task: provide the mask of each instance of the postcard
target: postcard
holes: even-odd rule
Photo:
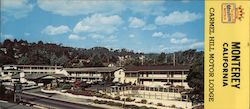
[[[0,26],[0,109],[124,109],[250,109],[250,1],[243,0],[122,0],[0,0],[1,19]]]

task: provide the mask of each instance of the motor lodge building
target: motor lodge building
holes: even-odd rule
[[[144,86],[159,87],[167,87],[172,85],[173,86],[184,86],[185,88],[189,88],[186,80],[187,76],[187,75],[189,72],[189,66],[133,66],[129,67],[126,67],[125,70],[125,78],[124,78],[126,82],[131,82],[134,84],[136,84]]]
[[[85,81],[89,82],[102,81],[116,81],[118,82],[120,78],[119,78],[118,74],[121,74],[123,71],[123,69],[119,67],[89,67],[85,68],[65,68],[65,69],[68,73],[68,77],[69,79],[74,81],[77,80]]]
[[[56,66],[38,65],[3,65],[2,70],[0,73],[0,79],[3,80],[9,80],[13,82],[19,81],[22,83],[24,83],[28,81],[41,81],[41,79],[52,79],[50,80],[57,78],[64,78],[67,76],[67,72],[65,71],[63,71],[63,67],[61,66]]]
[[[53,79],[62,78],[73,82],[77,80],[90,82],[101,81],[110,81],[122,83],[130,83],[135,85],[155,87],[182,86],[186,88],[189,88],[186,81],[187,75],[189,72],[189,66],[131,66],[122,68],[120,67],[97,67],[75,68],[64,68],[61,66],[54,66],[34,65],[3,65],[2,72],[0,69],[0,80],[9,80],[14,81],[20,80],[21,82],[25,82],[29,80],[32,81],[37,81],[43,79]]]

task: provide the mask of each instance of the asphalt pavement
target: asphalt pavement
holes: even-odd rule
[[[25,93],[21,93],[17,95],[21,96],[21,97],[23,101],[28,102],[33,104],[37,104],[48,108],[59,109],[102,109],[104,108],[96,107],[91,105],[87,105],[88,103],[90,104],[90,102],[91,101],[82,99],[69,97],[57,94],[46,94],[41,92],[39,87],[39,89],[26,90]],[[78,102],[82,102],[81,104]]]

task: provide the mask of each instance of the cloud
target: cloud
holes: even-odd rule
[[[145,26],[141,29],[144,30],[154,30],[158,28],[154,25],[152,24],[151,24]]]
[[[194,21],[199,19],[203,17],[202,16],[201,14],[192,13],[188,11],[181,12],[177,11],[175,11],[171,13],[167,16],[158,16],[155,20],[155,24],[160,25],[180,25],[185,23]]]
[[[184,45],[186,46],[187,44],[191,44],[190,47],[191,48],[196,48],[194,47],[199,46],[200,43],[196,43],[198,42],[194,39],[188,38],[188,37],[185,33],[177,32],[170,34],[165,33],[161,32],[154,32],[152,35],[152,37],[161,38],[166,38],[170,40],[168,41],[172,44],[179,45]]]
[[[34,6],[33,4],[29,3],[29,0],[1,0],[1,13],[3,13],[2,12],[7,14],[3,14],[1,15],[7,15],[4,17],[8,16],[6,17],[13,17],[17,19],[22,18],[28,15],[29,12],[31,12]],[[7,20],[7,18],[3,19],[6,20]]]
[[[164,34],[161,32],[154,32],[152,35],[152,37],[164,37]]]
[[[154,32],[152,35],[152,37],[165,38],[176,38],[180,39],[178,38],[183,38],[187,37],[187,35],[183,33],[180,32],[176,32],[171,34],[160,32]]]
[[[194,49],[203,48],[204,46],[204,42],[196,42],[192,43],[189,47],[189,48]]]
[[[74,40],[85,40],[86,38],[87,37],[82,37],[78,35],[72,34],[71,33],[68,37],[69,39]]]
[[[189,44],[195,41],[194,39],[189,39],[186,34],[180,32],[176,32],[172,34],[168,34],[168,36],[170,39],[170,43],[175,44]]]
[[[130,34],[129,36],[130,38],[134,38],[136,36],[134,34]]]
[[[51,12],[58,15],[67,16],[87,15],[98,13],[106,14],[107,15],[118,14],[125,11],[130,11],[135,14],[154,15],[164,14],[163,13],[164,10],[165,12],[165,4],[164,6],[165,1],[131,1],[121,0],[117,1],[111,0],[106,1],[96,0],[47,0],[38,0],[37,3],[39,7],[43,10]]]
[[[154,0],[156,1],[150,0],[146,0],[140,1],[135,0],[133,1],[127,2],[126,7],[128,7],[128,8],[131,12],[136,14],[151,15],[160,15],[164,14],[165,9],[166,11],[166,7],[165,2],[167,1],[159,0]]]
[[[124,10],[125,10],[124,4],[122,2],[110,1],[106,1],[92,0],[94,1],[86,0],[52,0],[54,1],[48,0],[38,0],[37,3],[40,8],[46,11],[53,12],[51,13],[58,14],[64,16],[70,16],[83,15],[87,15],[97,13],[107,13],[111,14],[118,13]]]
[[[178,39],[176,38],[172,38],[170,39],[170,43],[175,44],[186,44],[190,42],[191,40],[185,37],[183,38]]]
[[[25,36],[30,36],[30,33],[25,32],[24,35]]]
[[[6,34],[0,33],[0,39],[4,39],[2,40],[9,39],[14,39],[14,36],[10,34]]]
[[[204,45],[204,43],[202,42],[196,41],[194,42],[193,42],[187,45],[188,44],[177,44],[167,45],[163,44],[158,46],[159,47],[154,47],[159,49],[158,50],[158,51],[163,52],[170,52],[168,53],[172,52],[181,51],[189,49],[199,49],[199,50],[203,49]]]
[[[134,28],[139,28],[144,26],[145,24],[146,23],[142,20],[136,17],[130,17],[128,21],[129,23],[129,27]]]
[[[187,37],[187,35],[183,33],[179,32],[176,32],[172,34],[168,34],[167,36],[173,38],[183,38]]]
[[[107,37],[102,41],[107,42],[117,42],[118,40],[116,35],[111,35]]]
[[[181,0],[182,3],[189,3],[191,1],[189,0]]]
[[[100,14],[95,14],[93,15],[85,18],[76,24],[76,26],[75,26],[73,31],[76,33],[84,32],[88,32],[103,33],[109,34],[114,32],[118,30],[117,27],[121,25],[123,22],[122,18],[120,16],[116,15],[108,16]]]
[[[106,37],[104,35],[96,34],[90,34],[89,36],[93,39],[104,39]]]
[[[64,25],[56,26],[58,27],[50,25],[48,26],[42,30],[43,35],[44,34],[51,35],[57,35],[66,33],[71,31],[69,27]]]
[[[89,37],[94,40],[94,41],[100,43],[98,44],[109,43],[118,41],[118,40],[116,35],[105,35],[94,33],[87,35]]]

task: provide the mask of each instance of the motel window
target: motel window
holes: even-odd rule
[[[8,72],[4,72],[4,74],[8,74]]]
[[[24,67],[21,69],[30,69],[30,67]]]
[[[125,77],[130,77],[130,74],[129,73],[125,73]]]
[[[137,74],[135,73],[131,73],[131,77],[137,77]]]

